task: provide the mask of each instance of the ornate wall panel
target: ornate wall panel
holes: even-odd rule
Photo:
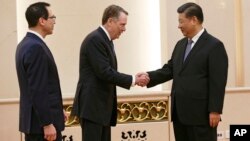
[[[138,95],[142,98],[140,99],[136,99],[136,95],[135,95],[131,96],[131,95],[120,97],[119,100],[117,108],[118,117],[117,118],[117,123],[120,124],[128,123],[143,122],[165,121],[166,121],[170,120],[169,119],[168,113],[169,115],[169,99],[168,95],[163,95],[163,94],[159,92],[158,94],[142,95]],[[71,116],[70,116],[68,120],[65,122],[66,126],[72,126],[80,124],[78,118]],[[65,104],[64,107],[65,110],[69,116],[72,109],[72,104]],[[121,101],[126,98],[130,98],[131,101],[125,100],[127,101]],[[143,97],[145,98],[143,102]]]

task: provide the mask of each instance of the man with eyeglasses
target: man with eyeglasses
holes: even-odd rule
[[[30,5],[27,9],[25,14],[27,22],[28,22],[29,30],[23,40],[18,44],[16,52],[16,67],[20,90],[20,109],[19,126],[19,130],[25,134],[25,141],[42,141],[46,140],[51,141],[61,141],[62,139],[61,131],[64,130],[64,122],[65,118],[63,110],[61,90],[57,68],[52,54],[49,49],[44,40],[45,37],[53,33],[54,26],[56,17],[53,14],[50,8],[50,4],[43,2],[39,2]]]

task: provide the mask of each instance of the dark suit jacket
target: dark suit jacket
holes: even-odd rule
[[[57,68],[52,55],[49,49],[43,41],[39,37],[32,33],[28,33],[24,38],[18,45],[16,53],[16,68],[19,82],[20,92],[20,104],[19,131],[26,133],[43,133],[43,126],[53,123],[57,131],[62,131],[64,128],[64,119],[61,92],[58,75]]]
[[[150,80],[148,87],[151,87],[160,83],[162,83],[168,80],[173,79],[172,89],[171,94],[172,100],[171,102],[173,110],[173,106],[174,100],[176,105],[176,112],[180,121],[185,124],[192,125],[209,124],[209,112],[215,112],[222,113],[226,82],[227,80],[228,62],[228,58],[223,43],[211,35],[204,31],[194,46],[183,64],[183,60],[188,39],[184,38],[177,42],[171,58],[161,69],[154,71],[149,72]]]
[[[133,76],[117,72],[117,66],[116,57],[112,49],[112,44],[103,30],[99,27],[98,29],[90,33],[84,40],[81,46],[80,55],[79,81],[78,82],[75,98],[73,106],[72,115],[76,115],[81,118],[87,119],[89,120],[105,126],[109,125],[113,126],[116,125],[117,115],[117,102],[116,85],[124,88],[129,89],[132,83],[132,77]]]

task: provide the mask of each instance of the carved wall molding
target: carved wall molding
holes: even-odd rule
[[[140,93],[134,94],[118,95],[117,115],[117,123],[119,124],[135,122],[149,122],[160,121],[165,120],[163,121],[169,120],[169,92],[153,92],[149,93]],[[79,124],[79,119],[76,117],[70,116],[68,120],[65,123],[66,126],[74,126]],[[70,115],[72,108],[72,102],[67,101],[64,105],[64,109],[66,113]]]
[[[148,102],[126,103],[119,103],[117,109],[118,116],[117,121],[118,123],[137,122],[145,122],[149,121],[151,122],[153,121],[168,120],[168,101],[151,101],[153,102]]]
[[[140,102],[134,102],[118,103],[117,112],[118,116],[117,117],[117,122],[118,124],[132,122],[150,122],[157,121],[168,120],[168,112],[169,106],[168,107],[168,102],[167,100],[165,101],[160,101]],[[70,116],[68,120],[65,123],[66,126],[71,126],[78,125],[79,123],[78,117]],[[64,109],[69,116],[72,109],[72,105],[64,105]]]

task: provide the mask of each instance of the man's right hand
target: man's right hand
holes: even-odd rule
[[[136,80],[135,84],[142,87],[146,86],[148,84],[150,80],[148,73],[144,72],[139,72],[141,73],[137,73],[136,76]]]
[[[49,124],[49,125],[43,127],[44,131],[44,139],[49,140],[47,141],[52,141],[56,140],[57,134],[56,130],[53,124]]]

